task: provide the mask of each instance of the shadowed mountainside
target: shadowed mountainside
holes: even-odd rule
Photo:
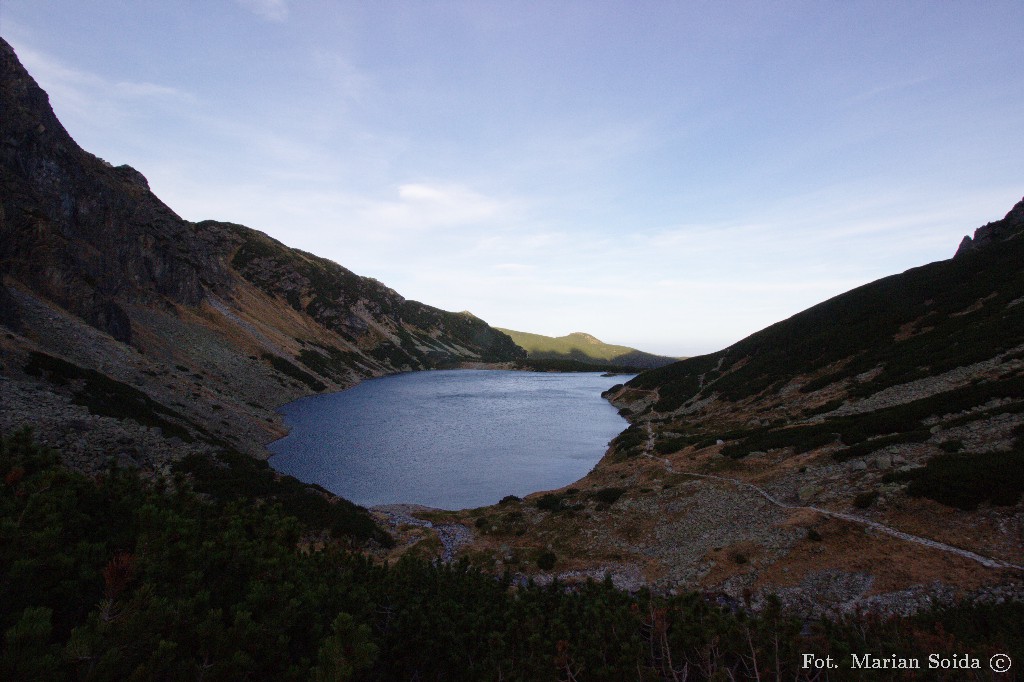
[[[843,395],[859,399],[891,387],[999,356],[1024,342],[1024,307],[1017,306],[1024,289],[1021,261],[1024,248],[1024,200],[1002,220],[977,230],[982,235],[1002,234],[1002,238],[984,247],[961,245],[956,258],[919,267],[852,290],[769,327],[717,353],[689,359],[639,376],[626,387],[657,391],[659,400],[649,409],[668,414],[713,395],[730,404],[791,394],[794,387],[809,400],[796,400],[791,396],[779,403],[792,414],[796,402],[817,406],[823,389],[843,387]]]
[[[8,430],[31,424],[44,441],[59,447],[73,465],[86,471],[113,461],[151,471],[191,454],[228,449],[264,457],[263,444],[284,433],[274,407],[308,393],[348,387],[362,378],[403,371],[455,366],[464,362],[508,362],[526,357],[510,339],[471,314],[446,312],[403,297],[374,279],[358,276],[338,264],[286,246],[258,231],[233,223],[184,221],[151,192],[142,174],[128,166],[115,167],[78,147],[57,119],[45,94],[21,65],[10,46],[0,40],[0,308],[3,411],[0,428]]]

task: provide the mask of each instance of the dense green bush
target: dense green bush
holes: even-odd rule
[[[892,475],[889,480],[908,481],[907,494],[932,499],[946,505],[966,510],[976,509],[978,505],[987,502],[993,505],[1007,506],[1016,504],[1024,493],[1024,448],[1009,452],[997,452],[977,454],[944,454],[932,458],[925,467]]]
[[[731,439],[740,434],[740,441],[723,446],[722,455],[736,459],[742,458],[753,451],[764,451],[780,448],[791,447],[797,453],[801,453],[836,442],[840,435],[836,430],[836,423],[826,422],[822,424],[774,429],[764,429],[722,435],[724,439]]]
[[[325,384],[301,369],[286,359],[277,355],[266,353],[262,356],[274,369],[284,374],[305,384],[313,391],[317,392],[322,391],[326,388]]]
[[[628,457],[639,455],[647,441],[647,432],[643,427],[637,424],[631,424],[628,428],[613,439],[610,443],[618,454]]]
[[[544,511],[559,511],[562,507],[564,496],[550,493],[541,496],[535,503],[538,509]]]
[[[608,505],[614,504],[626,491],[626,488],[614,487],[609,487],[598,490],[591,493],[591,497],[600,503]]]
[[[853,501],[853,506],[858,509],[865,509],[870,508],[879,497],[878,491],[866,491],[856,495]]]
[[[841,372],[823,375],[810,381],[800,387],[800,393],[810,393],[847,378],[846,373]]]
[[[892,445],[906,443],[927,441],[931,435],[929,429],[919,429],[911,431],[884,436],[862,441],[850,447],[839,450],[833,453],[833,457],[841,462],[864,456]]]
[[[656,441],[655,448],[656,452],[663,455],[671,454],[691,445],[695,445],[706,439],[708,436],[697,434],[687,435],[673,436],[665,438],[660,438]]]
[[[557,559],[555,554],[550,551],[543,551],[538,557],[536,563],[538,567],[543,570],[549,571],[554,568]]]
[[[937,444],[944,451],[948,453],[955,453],[961,451],[963,448],[963,442],[957,439],[949,440]]]
[[[299,352],[298,360],[307,367],[324,377],[328,377],[338,382],[342,383],[348,379],[352,368],[361,366],[361,359],[357,354],[350,351],[342,351],[334,347],[325,346],[314,343],[310,343],[316,348],[304,348]]]

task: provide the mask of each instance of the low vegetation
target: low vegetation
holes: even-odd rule
[[[619,456],[630,457],[641,454],[647,441],[647,434],[643,427],[637,424],[631,424],[628,428],[615,437],[610,444],[614,447],[615,451]]]
[[[193,435],[182,423],[190,423],[183,415],[153,400],[149,396],[133,386],[117,381],[95,370],[80,367],[60,358],[32,350],[24,370],[26,374],[45,379],[55,385],[67,388],[72,393],[72,401],[87,408],[93,414],[120,419],[127,419],[144,426],[160,428],[165,434],[189,442],[193,440]],[[216,440],[213,436],[197,425],[191,424],[192,428],[198,431],[209,440]]]
[[[34,445],[26,432],[0,440],[0,630],[4,632],[0,679],[93,680],[160,679],[535,680],[539,679],[644,680],[769,678],[810,679],[814,672],[801,669],[802,653],[835,656],[842,666],[829,679],[859,679],[842,654],[848,651],[917,656],[939,637],[943,650],[988,658],[993,650],[1024,657],[1024,605],[963,606],[895,620],[859,618],[805,623],[772,605],[753,615],[737,604],[717,605],[694,593],[667,598],[618,591],[609,581],[586,584],[569,592],[560,585],[513,587],[509,578],[495,578],[462,564],[442,565],[411,557],[389,567],[333,541],[312,552],[306,538],[319,536],[315,517],[299,520],[279,504],[247,496],[269,483],[229,462],[179,478],[173,490],[145,484],[130,471],[114,471],[95,480],[61,469],[55,453]],[[560,558],[545,550],[534,558],[538,566],[550,571]],[[239,478],[251,481],[229,493]]]
[[[973,510],[983,503],[1006,506],[1016,505],[1024,492],[1024,444],[1018,443],[1018,448],[1011,452],[997,452],[977,454],[945,454],[932,458],[925,467],[889,475],[886,480],[907,483],[907,495],[929,498],[946,505],[966,510]]]
[[[326,388],[325,384],[301,369],[286,359],[277,355],[266,353],[262,356],[274,369],[281,373],[306,385],[314,392],[320,392]]]
[[[930,264],[868,284],[824,302],[742,340],[724,351],[683,361],[644,373],[628,383],[628,387],[659,390],[660,399],[654,410],[661,412],[674,410],[699,395],[715,393],[725,400],[737,401],[752,397],[770,388],[777,390],[798,375],[819,375],[804,389],[817,390],[836,382],[849,381],[852,397],[870,395],[884,388],[994,357],[1011,350],[1020,343],[1019,329],[1024,328],[1024,306],[1014,304],[1024,293],[1024,272],[1019,265],[1024,255],[1024,240],[1018,239],[960,258]],[[855,377],[880,368],[870,379],[854,381]]]
[[[725,433],[720,437],[731,442],[723,448],[722,454],[735,458],[743,458],[752,451],[762,451],[788,447],[798,454],[833,443],[837,446],[834,457],[841,461],[860,457],[887,446],[902,443],[927,441],[932,434],[922,421],[928,418],[964,412],[971,412],[946,423],[946,428],[987,416],[984,405],[992,401],[1024,399],[1024,377],[1014,376],[1006,379],[977,383],[907,403],[863,414],[826,418],[820,422],[789,427],[755,428]],[[999,404],[998,410],[1005,413],[1009,407]]]
[[[265,461],[230,451],[223,451],[214,456],[189,455],[176,465],[175,470],[186,475],[192,490],[224,504],[248,500],[256,500],[279,505],[284,513],[296,518],[308,527],[328,530],[335,539],[347,539],[350,544],[360,544],[372,540],[384,546],[392,545],[391,537],[376,526],[366,510],[344,499],[332,495],[318,486],[303,483],[292,477],[274,472]]]
[[[357,353],[342,351],[334,347],[303,343],[312,347],[300,349],[298,357],[299,362],[320,375],[331,379],[339,383],[343,383],[349,379],[354,368],[359,368],[362,360]]]

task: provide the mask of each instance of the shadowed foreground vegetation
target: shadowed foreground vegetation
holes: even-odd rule
[[[116,470],[94,480],[59,467],[57,453],[35,446],[26,432],[0,441],[0,628],[3,632],[0,679],[335,680],[570,680],[773,679],[813,679],[815,671],[801,669],[801,653],[830,656],[842,666],[828,679],[863,679],[848,667],[851,652],[920,657],[927,668],[927,653],[972,654],[986,664],[993,653],[1004,652],[1024,662],[1024,605],[963,606],[901,619],[852,618],[839,622],[804,622],[772,605],[753,615],[741,606],[693,594],[664,598],[618,591],[607,581],[569,591],[558,584],[543,588],[485,574],[464,563],[448,566],[410,558],[388,567],[351,548],[361,544],[353,535],[332,540],[329,532],[297,519],[266,498],[224,493],[211,480],[218,470],[237,476],[240,465],[204,468],[189,464],[204,492],[196,493],[182,473],[171,490],[149,485],[132,472]]]

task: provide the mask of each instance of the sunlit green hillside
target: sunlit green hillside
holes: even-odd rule
[[[589,363],[648,369],[664,366],[680,359],[646,353],[630,347],[604,343],[590,334],[576,332],[560,337],[553,337],[507,329],[497,328],[511,337],[516,344],[527,351],[530,359],[549,359],[572,360]]]

